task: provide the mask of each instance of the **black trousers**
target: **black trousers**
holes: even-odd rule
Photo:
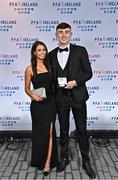
[[[57,108],[59,121],[60,127],[60,144],[61,146],[60,151],[61,159],[65,159],[69,158],[69,148],[68,150],[69,142],[69,128],[70,124],[69,119],[70,115],[70,111],[72,108],[73,118],[74,116],[75,125],[77,133],[78,140],[81,154],[82,156],[82,161],[84,162],[88,162],[89,160],[89,140],[87,136],[86,129],[86,115],[87,117],[86,103],[84,103],[78,106],[78,107],[71,104],[71,102],[69,102],[69,97],[64,95],[57,97]]]

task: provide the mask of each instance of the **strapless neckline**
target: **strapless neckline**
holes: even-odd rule
[[[49,73],[48,70],[47,72],[37,73],[37,75]]]

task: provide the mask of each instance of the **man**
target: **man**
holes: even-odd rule
[[[78,140],[82,157],[82,162],[83,162],[82,166],[90,178],[95,178],[95,173],[90,164],[89,155],[89,141],[86,132],[86,118],[87,114],[86,109],[86,101],[88,98],[88,94],[87,89],[85,84],[92,76],[92,71],[88,57],[88,54],[85,48],[81,46],[74,45],[70,43],[70,39],[72,35],[71,26],[68,24],[64,22],[61,23],[56,26],[56,36],[59,42],[59,47],[56,48],[49,53],[49,55],[53,70],[55,86],[56,98],[57,106],[57,110],[60,126],[60,138],[61,150],[60,154],[61,156],[61,160],[57,169],[57,172],[60,172],[64,170],[69,163],[69,151],[68,147],[69,143],[69,119],[70,109],[71,107],[72,111],[78,136]]]

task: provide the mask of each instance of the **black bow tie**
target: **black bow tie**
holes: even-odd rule
[[[67,47],[63,49],[61,48],[59,48],[59,51],[60,53],[64,51],[68,51],[68,47]]]

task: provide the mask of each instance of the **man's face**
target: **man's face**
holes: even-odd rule
[[[72,35],[71,29],[70,28],[66,28],[64,29],[58,29],[56,32],[56,36],[61,46],[62,45],[63,46],[68,44]]]

